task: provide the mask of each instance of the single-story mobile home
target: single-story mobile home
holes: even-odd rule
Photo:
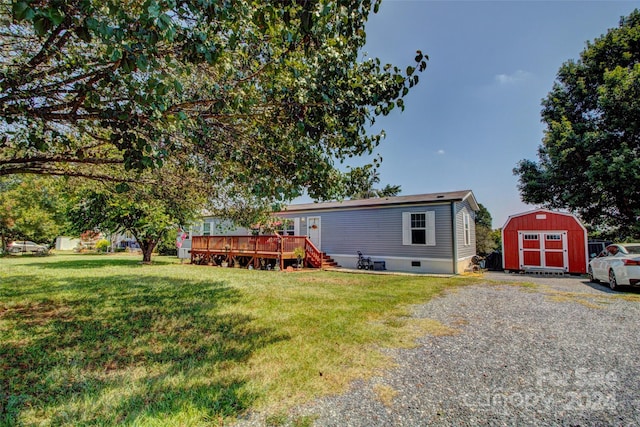
[[[475,213],[480,209],[471,190],[405,196],[351,200],[336,202],[310,203],[292,205],[273,215],[283,219],[279,234],[286,236],[306,236],[318,250],[329,256],[339,265],[346,268],[357,268],[358,252],[371,259],[376,266],[382,266],[391,271],[456,274],[463,272],[470,266],[471,258],[476,254],[475,235]],[[190,242],[194,235],[218,234],[212,217],[190,232],[180,251],[180,257],[189,258]],[[228,232],[235,235],[249,235],[251,230],[242,229]]]
[[[308,236],[317,248],[327,254],[343,267],[356,269],[359,251],[374,261],[383,262],[387,270],[428,273],[459,273],[465,271],[476,252],[475,239],[475,214],[479,207],[471,190],[404,196],[293,205],[274,215],[288,219],[288,233]]]

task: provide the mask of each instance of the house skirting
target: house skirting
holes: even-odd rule
[[[370,256],[373,261],[384,261],[386,269],[390,271],[422,273],[445,274],[454,274],[453,267],[453,260],[446,258],[431,258],[409,257],[385,256]],[[341,267],[357,269],[358,256],[339,254],[329,254]],[[462,273],[467,269],[470,263],[470,258],[466,258],[458,260],[458,269],[457,273]],[[366,253],[364,257],[369,257]]]
[[[371,256],[372,261],[384,261],[387,272],[389,271],[441,274],[456,274],[452,271],[453,259],[427,258],[411,257],[383,256],[379,257]],[[357,263],[358,257],[351,255],[339,255],[329,254],[341,267],[348,268],[357,269]],[[459,259],[457,263],[457,274],[463,273],[469,269],[471,264],[471,257]],[[178,257],[184,259],[190,259],[190,248],[183,248],[178,249]]]

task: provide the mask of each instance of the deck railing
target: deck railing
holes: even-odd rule
[[[306,259],[307,263],[314,267],[319,268],[322,266],[322,260],[323,256],[322,254],[309,239],[305,237],[305,243],[304,250],[305,248]]]
[[[322,266],[322,254],[306,236],[283,236],[277,235],[245,236],[193,236],[191,244],[192,261],[199,254],[208,253],[223,254],[228,257],[241,256],[250,256],[268,258],[279,258],[281,263],[286,259],[295,259],[294,250],[301,246],[305,252],[305,264],[318,268]]]

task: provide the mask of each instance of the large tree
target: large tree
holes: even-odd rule
[[[212,185],[208,185],[199,172],[193,169],[177,173],[179,165],[166,164],[160,169],[146,172],[142,174],[146,181],[153,181],[156,185],[149,185],[144,182],[124,185],[106,184],[97,185],[90,181],[83,180],[74,184],[70,197],[66,213],[75,231],[80,233],[86,230],[107,231],[112,233],[129,232],[134,236],[142,251],[143,263],[150,263],[152,253],[160,241],[169,233],[185,227],[201,215],[201,207],[206,205],[209,191],[215,191]]]
[[[64,202],[61,191],[64,185],[60,180],[50,177],[13,175],[9,177],[0,177],[0,242],[2,251],[6,250],[7,244],[13,240],[30,240],[40,243],[51,244],[60,233],[66,229],[67,224],[62,213]]]
[[[222,186],[241,186],[255,196],[286,201],[306,190],[313,198],[324,199],[345,196],[344,176],[334,164],[349,157],[372,153],[383,134],[370,134],[368,126],[395,107],[404,108],[403,98],[418,81],[417,72],[426,68],[426,57],[418,51],[413,65],[402,69],[361,57],[366,38],[364,27],[371,9],[377,10],[380,0],[301,0],[265,2],[258,0],[41,0],[0,2],[0,127],[5,135],[0,140],[0,176],[15,173],[59,174],[122,181],[136,181],[136,175],[121,173],[122,168],[131,171],[160,166],[177,153],[188,153],[185,166],[193,166],[208,173]]]
[[[543,102],[542,119],[546,126],[543,142],[538,151],[538,161],[522,160],[514,170],[519,177],[519,187],[523,201],[553,208],[566,208],[579,214],[582,219],[595,228],[608,231],[619,237],[640,238],[640,12],[636,9],[627,17],[621,18],[619,27],[612,29],[586,46],[577,61],[570,60],[561,66],[552,90]]]
[[[490,213],[483,204],[478,204],[479,210],[476,214],[475,220],[476,240],[476,252],[481,255],[486,255],[494,251],[498,247],[498,243],[495,238],[495,234],[492,229],[492,217]]]

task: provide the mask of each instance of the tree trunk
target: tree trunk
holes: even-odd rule
[[[142,263],[145,264],[150,264],[152,263],[151,259],[152,253],[157,243],[157,241],[151,240],[146,240],[141,243],[141,247],[143,255],[143,259]]]

